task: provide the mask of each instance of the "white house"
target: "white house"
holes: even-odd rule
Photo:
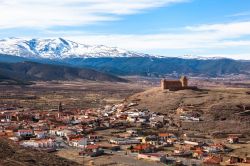
[[[125,132],[132,134],[137,134],[137,131],[132,129],[128,130]]]
[[[139,119],[138,117],[138,122],[144,123],[148,120],[145,118],[140,117]]]
[[[141,141],[138,139],[129,139],[117,138],[113,138],[115,139],[110,139],[110,143],[117,144],[118,145],[122,145],[135,144],[139,144]]]
[[[164,116],[162,115],[158,116],[154,116],[150,118],[150,121],[153,122],[159,122],[163,123],[164,121]]]
[[[19,130],[18,130],[16,134],[18,135],[16,136],[32,136],[33,135],[33,131],[30,129],[21,129]]]
[[[33,134],[35,134],[37,138],[41,139],[46,138],[46,137],[48,133],[47,131],[43,131],[37,130],[33,132],[35,133]]]
[[[127,119],[128,122],[132,122],[132,123],[136,122],[137,118],[136,117],[132,117],[128,116]]]
[[[76,139],[72,139],[69,143],[70,147],[71,146],[82,148],[85,148],[87,146],[88,138],[78,138]]]
[[[61,136],[61,137],[65,136],[65,137],[69,135],[73,135],[77,133],[76,132],[72,130],[66,129],[62,130],[58,130],[56,131],[56,135]]]
[[[19,144],[25,147],[40,148],[51,148],[56,147],[56,142],[54,140],[50,139],[44,139],[40,140],[29,140],[23,141]]]

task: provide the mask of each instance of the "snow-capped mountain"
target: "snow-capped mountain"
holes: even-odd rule
[[[114,47],[108,47],[103,45],[99,45],[93,46],[77,43],[72,41],[61,38],[49,39],[30,39],[30,40],[15,38],[4,39],[0,40],[0,53],[5,54],[18,56],[28,58],[44,58],[53,59],[76,58],[87,58],[94,57],[92,58],[103,57],[144,57],[150,55],[138,53],[121,49]]]
[[[176,74],[183,75],[218,77],[225,75],[233,75],[250,73],[250,61],[239,61],[227,58],[207,57],[206,58],[197,56],[189,55],[178,57],[152,56],[152,55],[138,53],[117,48],[104,46],[103,45],[93,46],[81,44],[60,38],[54,39],[30,39],[32,40],[13,38],[0,40],[0,64],[4,63],[33,62],[45,64],[60,65],[79,68],[89,68],[108,73],[119,75],[131,75],[154,76],[160,76]],[[108,57],[118,57],[116,58],[106,58]]]
[[[184,55],[182,56],[178,56],[178,58],[185,59],[190,59],[205,60],[211,60],[224,59],[228,59],[230,58],[220,57],[207,57],[192,55]]]
[[[130,51],[129,51],[115,47],[109,47],[102,45],[90,45],[82,44],[72,41],[61,38],[41,39],[30,39],[10,38],[0,40],[0,54],[4,54],[17,56],[26,58],[41,59],[39,58],[48,59],[54,59],[77,58],[88,58],[111,57],[148,57],[163,58],[167,58],[166,56],[152,55]],[[222,57],[207,57],[191,55],[182,55],[175,58],[187,59],[208,60],[223,59],[227,59]]]

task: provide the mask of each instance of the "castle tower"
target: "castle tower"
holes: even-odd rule
[[[162,79],[161,82],[161,89],[164,90],[166,89],[165,79]]]
[[[182,76],[180,80],[182,84],[182,87],[188,87],[188,80],[186,76]]]

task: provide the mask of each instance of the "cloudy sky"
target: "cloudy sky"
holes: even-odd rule
[[[114,46],[124,48],[130,50],[166,56],[179,56],[186,55],[207,56],[211,57],[218,56],[240,59],[250,59],[250,0],[52,0],[0,0],[0,38],[16,37],[35,38],[49,38],[62,37],[85,44],[103,44],[109,46]]]

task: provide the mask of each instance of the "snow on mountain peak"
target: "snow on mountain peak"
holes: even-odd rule
[[[4,54],[11,55],[28,58],[40,58],[53,59],[76,58],[88,58],[111,57],[149,57],[166,58],[166,56],[151,55],[129,51],[115,47],[108,47],[104,45],[88,45],[82,44],[65,39],[61,38],[55,38],[45,39],[41,38],[29,39],[23,39],[19,38],[11,37],[12,38],[0,39],[0,54]],[[183,55],[176,58],[189,59],[197,59],[201,60],[216,59],[220,59],[223,57],[208,57],[189,55]]]
[[[46,58],[51,59],[76,58],[89,58],[94,57],[92,58],[101,57],[136,57],[149,56],[147,55],[129,51],[121,49],[114,47],[109,47],[102,45],[94,45],[96,46],[85,45],[61,38],[47,39],[31,39],[29,40],[17,38],[9,38],[0,40],[0,53],[5,54],[18,56],[22,57],[33,58]]]
[[[209,57],[205,56],[207,57],[192,55],[182,55],[184,56],[179,56],[179,58],[186,59],[191,59],[206,60],[212,60],[215,59],[213,60],[218,59],[227,59],[224,57]]]

